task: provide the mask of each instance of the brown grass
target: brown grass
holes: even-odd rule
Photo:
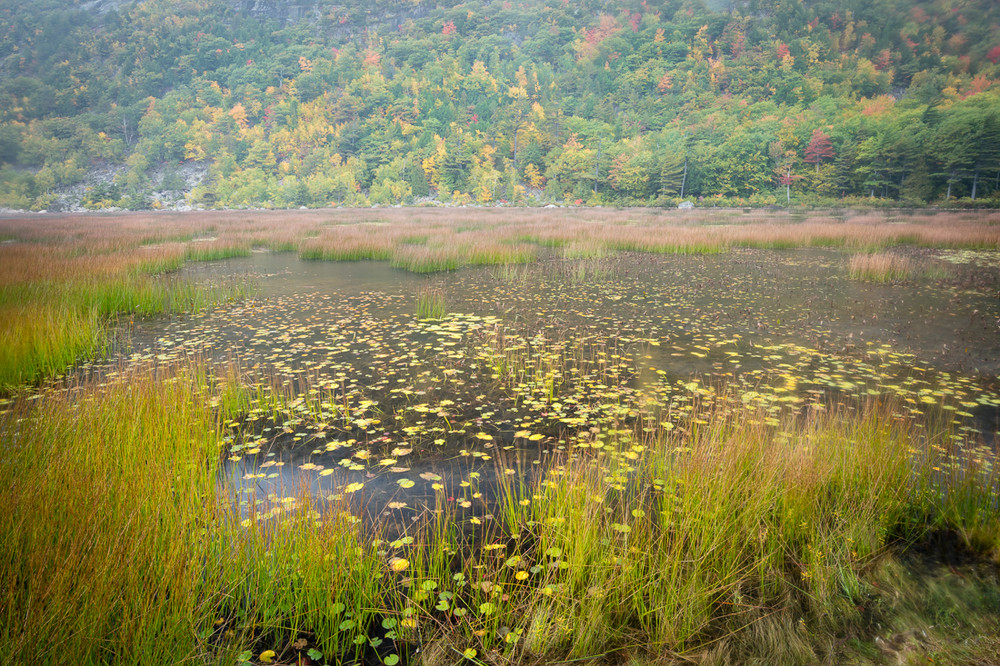
[[[403,246],[438,248],[477,247],[526,241],[549,246],[579,245],[651,251],[694,251],[741,246],[768,247],[841,246],[870,249],[906,244],[946,247],[1000,248],[1000,212],[889,216],[870,213],[840,217],[818,215],[802,219],[785,212],[667,211],[652,209],[423,209],[272,211],[207,211],[203,212],[11,217],[0,220],[0,237],[15,240],[0,245],[0,284],[110,272],[156,260],[170,260],[185,252],[205,253],[255,247],[331,255],[360,254],[387,260]]]
[[[887,252],[868,254],[857,254],[851,257],[849,265],[849,274],[854,279],[878,282],[897,282],[909,278],[913,273],[912,262],[907,257]]]

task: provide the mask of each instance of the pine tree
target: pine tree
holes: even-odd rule
[[[659,182],[661,194],[668,196],[679,196],[682,189],[685,167],[686,157],[680,153],[668,152],[663,155],[660,166]]]

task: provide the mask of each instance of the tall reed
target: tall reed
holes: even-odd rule
[[[862,609],[881,593],[878,562],[894,562],[900,545],[923,543],[930,532],[967,533],[970,548],[989,557],[1000,558],[1000,521],[992,508],[998,500],[998,473],[984,462],[975,473],[944,475],[939,470],[953,469],[959,452],[946,446],[947,432],[926,434],[895,414],[892,406],[872,404],[859,411],[786,418],[775,428],[751,411],[698,407],[684,427],[653,441],[614,431],[596,454],[576,455],[538,480],[532,488],[502,484],[501,525],[487,542],[515,544],[493,556],[488,548],[465,574],[469,588],[451,589],[456,603],[476,617],[448,639],[450,645],[494,652],[517,644],[515,661],[591,659],[640,644],[655,654],[697,654],[712,650],[720,662],[756,659],[785,663],[847,658],[847,652],[833,647],[840,636],[868,637],[875,621],[893,622],[890,616],[873,617]],[[905,612],[921,614],[912,599]]]
[[[852,279],[886,283],[902,281],[909,278],[913,273],[912,262],[906,257],[886,252],[880,253],[856,254],[851,257],[849,264],[849,274]]]
[[[229,503],[219,486],[219,463],[223,442],[221,416],[240,409],[242,392],[210,380],[197,365],[156,377],[150,370],[127,374],[107,387],[83,387],[33,402],[18,402],[0,417],[0,438],[7,444],[0,463],[0,498],[6,508],[0,519],[0,648],[10,661],[102,663],[176,663],[190,660],[233,663],[236,655],[259,644],[284,649],[303,631],[309,631],[313,644],[333,658],[359,654],[375,610],[382,606],[377,589],[388,567],[363,540],[355,518],[344,507],[329,506],[321,519],[316,501],[303,494],[293,503],[275,502],[271,513],[267,503]]]
[[[444,318],[447,312],[447,306],[444,293],[440,288],[428,287],[418,291],[417,295],[416,314],[418,319],[428,320],[439,320]]]

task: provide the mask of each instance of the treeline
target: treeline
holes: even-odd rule
[[[314,206],[413,203],[428,198],[453,202],[565,201],[667,205],[686,199],[733,205],[817,203],[860,198],[896,204],[1000,202],[1000,6],[992,0],[901,0],[692,2],[538,0],[473,2],[318,0],[294,4],[224,0],[148,0],[96,13],[85,3],[70,0],[2,1],[0,13],[0,206],[39,209],[58,206],[61,193],[99,167],[122,165],[112,181],[90,188],[81,196],[89,208],[158,206],[155,192],[184,189],[181,163],[199,162],[207,167],[207,178],[186,196],[204,206]]]

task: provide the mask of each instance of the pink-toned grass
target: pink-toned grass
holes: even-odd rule
[[[10,349],[24,349],[52,358],[28,364],[27,374],[11,354],[0,363],[0,386],[36,375],[39,368],[54,369],[75,354],[62,349],[61,336],[38,336],[50,328],[24,320],[98,322],[119,307],[134,310],[138,300],[146,311],[156,311],[164,295],[150,290],[147,276],[174,270],[185,261],[247,255],[256,248],[296,252],[304,258],[343,260],[383,259],[409,271],[426,272],[453,269],[463,265],[521,263],[534,260],[539,247],[564,248],[565,256],[596,256],[615,250],[667,253],[704,253],[724,251],[732,247],[784,248],[831,245],[869,252],[899,245],[1000,249],[1000,212],[942,213],[933,216],[875,214],[797,217],[785,212],[669,211],[654,209],[506,209],[430,208],[285,211],[214,211],[179,213],[52,215],[0,218],[0,337]],[[74,337],[74,351],[92,349],[95,330]]]
[[[827,245],[871,250],[898,245],[1000,248],[1000,213],[942,213],[935,215],[890,216],[870,213],[836,218],[824,214],[800,219],[783,212],[742,214],[732,211],[668,211],[645,209],[388,209],[284,211],[221,211],[100,215],[39,216],[0,219],[0,237],[16,240],[0,245],[0,283],[115,272],[165,260],[178,261],[177,254],[204,255],[243,253],[254,247],[296,251],[310,257],[391,259],[403,246],[462,248],[475,255],[482,247],[527,242],[547,246],[577,246],[659,252],[715,251],[734,246],[782,248]]]
[[[849,264],[849,272],[851,277],[855,279],[879,282],[894,282],[906,279],[911,276],[913,271],[912,262],[906,257],[887,252],[867,254],[857,254],[852,257]]]

